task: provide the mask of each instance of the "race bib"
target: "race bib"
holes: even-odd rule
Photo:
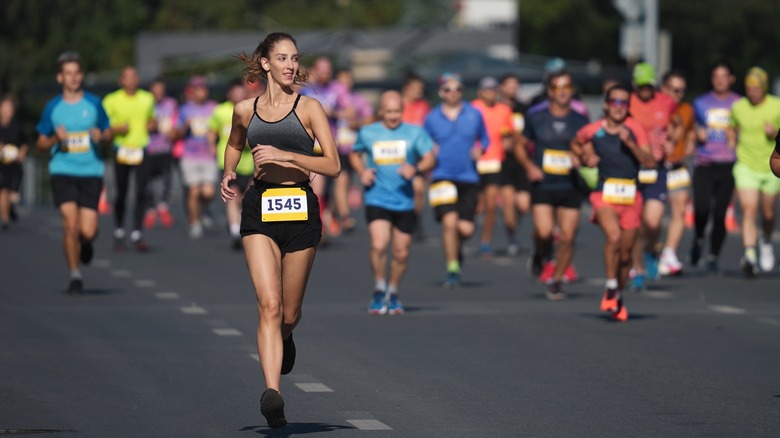
[[[496,159],[490,159],[488,160],[478,160],[476,164],[477,172],[480,174],[493,174],[501,172],[502,165],[501,161]]]
[[[160,134],[167,135],[173,129],[173,124],[171,118],[166,116],[157,120],[157,129]]]
[[[457,187],[452,182],[446,181],[440,181],[431,185],[429,189],[429,202],[431,207],[436,207],[442,205],[448,205],[455,204],[458,199]]]
[[[730,109],[724,108],[715,108],[707,110],[706,115],[706,123],[708,128],[715,130],[725,130],[729,128]]]
[[[17,146],[12,144],[7,144],[2,147],[2,162],[5,164],[9,164],[17,160],[19,156],[19,150]]]
[[[321,146],[317,140],[315,138],[315,142],[313,147],[313,151],[314,155],[321,156],[323,155],[323,151]]]
[[[122,147],[120,146],[117,150],[116,157],[116,161],[120,164],[133,166],[141,164],[143,160],[143,149],[137,148]]]
[[[336,139],[338,145],[343,146],[352,146],[355,142],[358,134],[347,126],[338,126],[337,131]]]
[[[308,208],[306,191],[302,188],[298,187],[292,188],[273,188],[265,190],[261,197],[261,218],[262,222],[299,221],[304,221],[308,220]]]
[[[687,187],[691,185],[691,176],[686,167],[682,167],[675,170],[670,170],[667,174],[667,190],[674,190],[680,188]]]
[[[190,128],[192,136],[201,137],[206,136],[209,130],[208,125],[208,119],[203,117],[195,117],[190,120]]]
[[[519,113],[513,113],[512,116],[512,121],[515,132],[522,133],[524,130],[525,126],[525,122],[523,114]]]
[[[607,178],[604,182],[602,192],[602,199],[607,203],[623,205],[633,205],[635,201],[636,191],[636,183],[631,179]]]
[[[544,173],[555,175],[567,175],[570,173],[572,166],[571,156],[567,151],[550,149],[545,149],[543,155],[543,165],[542,169]]]
[[[638,174],[638,179],[641,184],[652,184],[656,182],[658,178],[658,171],[655,169],[641,169]]]
[[[406,161],[407,153],[407,146],[406,141],[400,140],[393,140],[391,141],[378,141],[373,144],[372,149],[373,161],[378,165],[398,165],[402,164]]]
[[[90,150],[91,146],[90,133],[85,131],[79,132],[69,132],[65,141],[67,153],[72,153],[77,154],[86,153]]]

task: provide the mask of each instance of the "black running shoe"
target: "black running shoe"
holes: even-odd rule
[[[12,222],[17,222],[18,220],[18,215],[16,209],[15,204],[11,204],[9,207],[9,217]]]
[[[546,296],[549,300],[554,301],[560,301],[565,299],[565,294],[561,286],[561,282],[552,282],[547,285]]]
[[[276,390],[268,388],[261,396],[261,412],[266,419],[269,427],[274,428],[279,428],[285,426],[287,423],[284,412],[284,401],[281,395]]]
[[[94,253],[93,245],[91,241],[82,239],[81,244],[80,259],[81,263],[86,265],[90,263],[93,257]]]
[[[532,277],[537,278],[541,273],[543,268],[544,262],[543,256],[535,252],[529,260],[528,263],[528,272]]]
[[[292,333],[290,333],[289,337],[283,341],[283,356],[282,361],[281,374],[284,375],[289,374],[292,370],[294,366],[296,357],[296,348],[293,339]]]
[[[743,257],[740,262],[740,268],[743,274],[747,278],[756,278],[757,274],[757,268],[750,260],[745,257]]]
[[[699,240],[694,240],[689,255],[689,264],[694,267],[698,265],[701,257],[702,242]]]
[[[243,249],[242,241],[241,237],[237,236],[238,237],[233,237],[232,240],[231,246],[234,251],[239,251]]]
[[[67,292],[67,293],[71,295],[78,295],[82,293],[83,291],[83,284],[82,280],[78,278],[75,278],[70,280],[69,286]]]

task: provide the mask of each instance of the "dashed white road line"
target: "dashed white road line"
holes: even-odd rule
[[[175,292],[160,292],[155,294],[155,295],[158,299],[165,300],[175,300],[179,298],[179,294]]]
[[[741,308],[725,305],[709,305],[708,308],[713,311],[718,313],[727,314],[740,315],[748,313],[746,310]]]
[[[241,336],[243,335],[239,330],[231,328],[216,328],[212,331],[219,336]]]
[[[195,304],[191,304],[193,305],[182,307],[181,308],[181,312],[185,314],[192,315],[201,315],[206,314],[209,312],[204,308],[200,307]]]
[[[147,288],[156,286],[156,282],[153,280],[137,280],[134,282],[135,286],[143,288]]]
[[[110,260],[104,259],[94,259],[91,263],[92,267],[102,268],[107,268],[111,266],[111,264]]]
[[[257,353],[253,354],[249,354],[249,357],[258,362],[260,361],[259,358],[259,354],[255,354]]]
[[[120,269],[116,269],[116,270],[111,271],[111,275],[115,277],[120,277],[125,278],[130,277],[132,276],[131,271],[127,270]]]
[[[774,319],[768,318],[761,318],[757,320],[759,321],[766,324],[767,324],[780,327],[780,321]]]
[[[392,428],[385,424],[377,420],[369,419],[347,419],[346,421],[350,423],[356,427],[361,430],[392,430]]]
[[[295,387],[296,386],[303,391],[308,393],[319,392],[335,392],[331,388],[321,383],[295,383]]]

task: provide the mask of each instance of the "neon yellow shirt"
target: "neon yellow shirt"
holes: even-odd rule
[[[150,92],[139,89],[132,95],[128,95],[124,89],[119,89],[107,95],[103,100],[103,106],[109,118],[111,127],[128,123],[128,134],[115,136],[114,145],[129,148],[143,148],[148,145],[150,138],[147,124],[154,116],[155,99]]]
[[[218,134],[217,151],[217,159],[220,170],[224,170],[224,164],[225,152],[232,124],[232,120],[234,104],[227,100],[216,107],[209,121],[209,129]],[[245,146],[236,169],[236,174],[241,175],[253,175],[254,171],[254,164],[252,155],[249,148]]]
[[[748,98],[744,97],[734,103],[731,109],[730,122],[732,127],[738,128],[737,161],[744,164],[756,172],[770,172],[769,159],[775,145],[775,135],[767,136],[765,129],[765,123],[770,122],[776,131],[780,125],[780,98],[768,94],[759,105],[755,106],[751,104]]]

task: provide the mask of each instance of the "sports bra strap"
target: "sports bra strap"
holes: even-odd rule
[[[253,111],[256,115],[257,113],[257,104],[260,96],[258,95],[255,99],[254,102]]]
[[[297,94],[299,95],[297,96],[293,106],[292,109],[295,110],[299,101],[301,97],[301,94]]]

